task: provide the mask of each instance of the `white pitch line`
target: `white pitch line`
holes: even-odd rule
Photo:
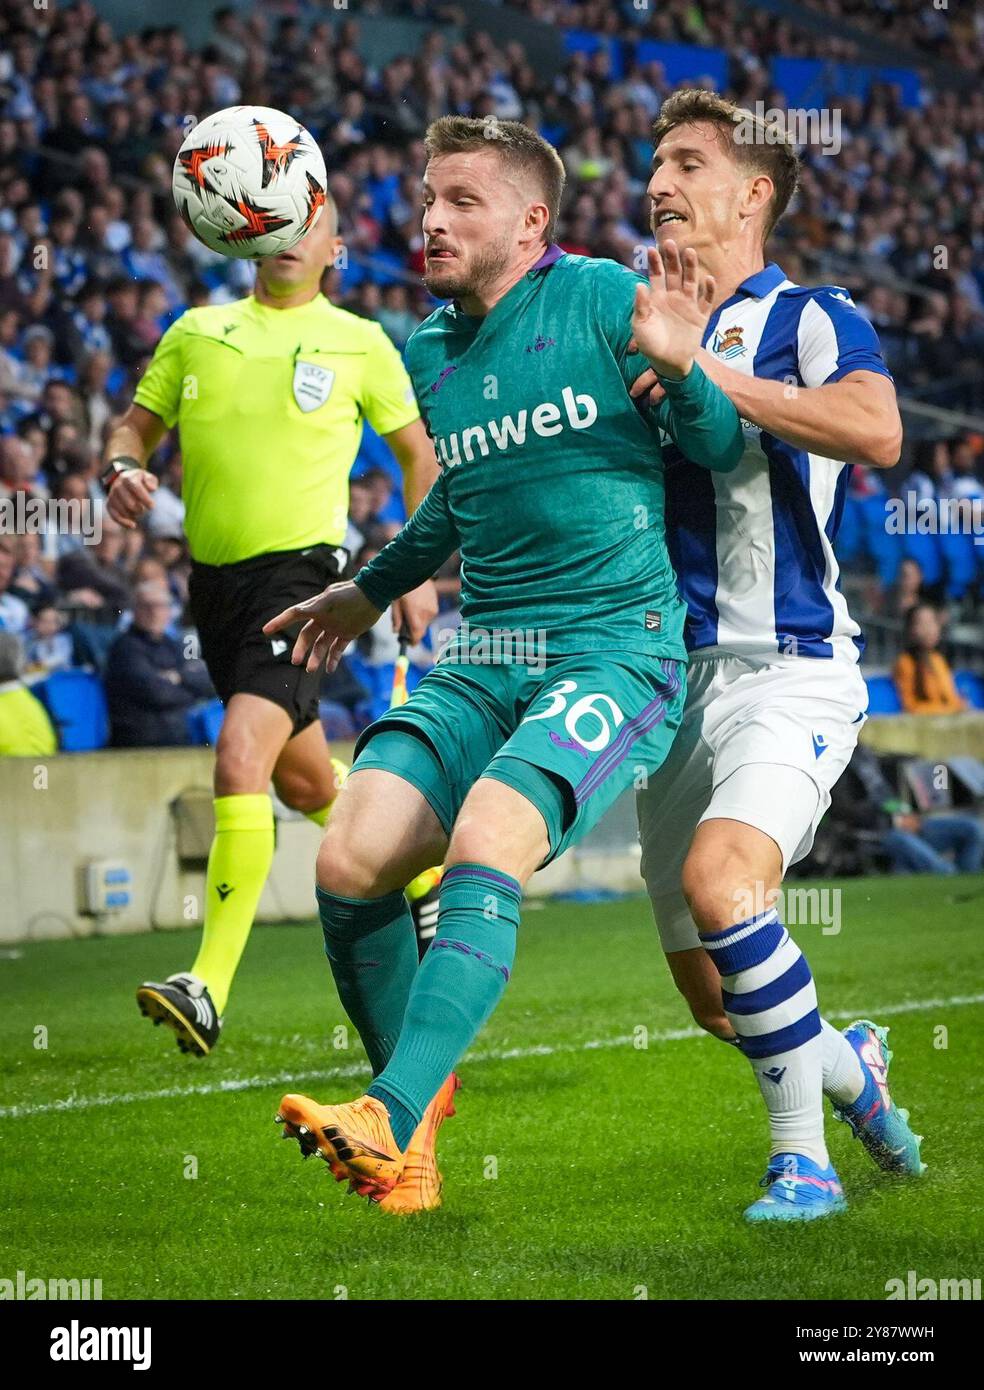
[[[338,1080],[365,1075],[365,1061],[336,1067],[293,1071],[270,1076],[232,1078],[199,1085],[169,1087],[153,1091],[68,1097],[53,1101],[0,1107],[0,1119],[18,1119],[47,1114],[199,1096],[205,1096],[276,1087],[295,1086],[302,1082]],[[506,1049],[492,1049],[466,1054],[461,1064],[470,1066],[481,1062],[527,1059],[629,1046],[635,1042],[635,1034],[571,1043],[546,1044]],[[902,1014],[984,1003],[984,994],[907,1001],[864,1011],[840,1011],[827,1014],[830,1019],[853,1019],[862,1015],[876,1019]],[[690,1027],[648,1032],[648,1044],[700,1039],[707,1036],[702,1028]]]

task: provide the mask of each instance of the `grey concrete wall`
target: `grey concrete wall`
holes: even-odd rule
[[[0,768],[0,940],[8,941],[99,932],[130,932],[189,925],[199,920],[205,874],[199,869],[183,871],[178,862],[170,803],[186,789],[211,787],[212,754],[209,749],[191,748],[63,755],[46,760],[2,759]],[[313,915],[313,873],[320,832],[303,818],[278,823],[278,846],[271,874],[260,905],[260,920],[304,919]],[[92,859],[118,859],[131,871],[131,905],[120,913],[97,920],[78,913],[77,874]]]
[[[171,803],[182,793],[196,788],[209,795],[213,757],[209,749],[190,748],[59,755],[49,759],[0,758],[0,942],[101,933],[128,933],[200,923],[205,874],[201,869],[182,869],[178,859]],[[637,892],[640,886],[630,797],[622,799],[588,841],[531,880],[528,896],[596,886]],[[277,820],[277,845],[272,870],[258,910],[260,921],[304,920],[314,916],[314,864],[321,831],[307,820],[293,816]],[[97,919],[78,912],[77,876],[87,862],[102,859],[120,860],[131,872],[131,905],[120,913]],[[339,744],[336,752],[346,760],[351,750]]]

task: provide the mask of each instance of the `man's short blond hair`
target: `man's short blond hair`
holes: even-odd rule
[[[763,240],[767,241],[777,223],[786,210],[797,188],[800,169],[800,159],[796,148],[788,139],[780,138],[775,130],[751,112],[720,96],[702,89],[683,89],[672,94],[663,104],[653,128],[654,146],[658,149],[659,144],[670,131],[684,125],[706,122],[715,125],[721,133],[721,144],[739,166],[751,173],[764,173],[773,181],[774,193],[765,219]],[[735,138],[739,127],[743,138]]]
[[[450,115],[435,120],[426,131],[425,146],[428,159],[455,153],[493,150],[509,169],[533,182],[548,209],[549,219],[544,235],[548,242],[553,239],[566,179],[565,167],[555,148],[535,131],[519,122],[488,117],[484,119]]]

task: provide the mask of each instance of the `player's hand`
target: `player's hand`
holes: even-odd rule
[[[647,368],[636,380],[630,388],[630,396],[633,400],[648,394],[648,405],[655,408],[665,396],[666,392],[659,380],[657,373],[651,368]],[[629,352],[635,350],[630,342]]]
[[[636,399],[648,393],[648,404],[653,407],[657,406],[666,394],[657,374],[654,370],[648,368],[643,371],[630,388],[630,397]],[[715,382],[727,393],[727,384],[718,368],[719,364],[716,358],[703,347],[695,356],[695,360],[709,379]],[[633,338],[626,349],[630,355],[638,352],[638,346]]]
[[[438,614],[439,604],[436,587],[433,581],[429,580],[393,603],[391,611],[394,632],[399,634],[402,630],[407,636],[410,644],[414,645],[422,639],[431,623]]]
[[[662,253],[652,248],[648,250],[649,284],[637,286],[632,323],[633,337],[638,347],[648,358],[657,374],[679,379],[687,375],[702,344],[703,333],[709,319],[715,291],[713,277],[700,275],[697,253],[690,247],[680,256],[675,242],[668,240],[664,245]]]
[[[139,519],[153,507],[153,494],[159,484],[155,475],[144,469],[132,469],[120,475],[112,485],[107,500],[107,511],[116,522],[126,529],[134,529]]]
[[[379,620],[382,612],[370,602],[354,582],[347,581],[331,585],[319,594],[285,610],[265,624],[262,631],[269,636],[301,622],[303,626],[295,642],[291,658],[293,665],[304,665],[309,673],[317,671],[322,662],[329,673],[336,668],[347,645]]]

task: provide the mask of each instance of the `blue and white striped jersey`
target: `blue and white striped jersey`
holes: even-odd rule
[[[744,656],[858,659],[864,641],[838,587],[839,570],[833,547],[844,504],[851,466],[789,445],[744,420],[745,453],[735,472],[716,474],[692,464],[671,444],[666,444],[666,523],[669,549],[688,608],[686,639],[689,651],[714,648]],[[809,288],[793,284],[773,262],[744,281],[710,318],[703,346],[734,371],[809,388],[836,381],[861,368],[889,376],[874,329],[857,309],[846,290],[831,286]]]

